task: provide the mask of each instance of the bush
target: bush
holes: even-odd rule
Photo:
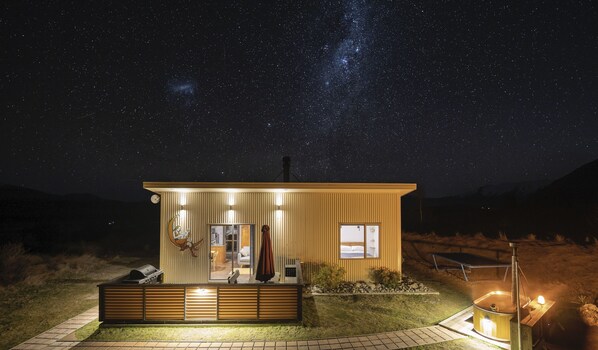
[[[345,269],[337,265],[330,265],[325,263],[320,266],[318,270],[312,277],[312,283],[325,290],[330,289],[334,289],[338,287],[343,280],[345,273]]]
[[[532,241],[536,241],[537,237],[536,234],[532,233],[531,233],[526,236],[527,240]]]
[[[389,288],[394,288],[398,287],[401,282],[400,274],[397,270],[393,270],[386,267],[381,267],[375,268],[371,267],[369,272],[369,276],[374,283],[382,285]]]
[[[22,244],[9,243],[0,247],[0,285],[9,285],[23,280],[27,275],[26,271],[29,264],[29,258]]]

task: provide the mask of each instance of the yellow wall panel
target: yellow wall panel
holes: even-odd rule
[[[161,197],[160,267],[164,272],[165,283],[207,283],[209,273],[209,224],[254,224],[256,228],[255,247],[256,261],[261,243],[261,225],[270,225],[276,269],[283,274],[284,264],[292,264],[296,258],[304,263],[303,272],[307,282],[315,264],[323,262],[337,264],[346,268],[346,280],[368,280],[368,268],[384,266],[401,271],[401,213],[399,193],[329,193],[286,192],[281,194],[269,192],[232,193],[216,192],[163,192]],[[373,259],[340,259],[340,223],[380,223],[380,257]],[[188,250],[182,252],[168,240],[167,222],[177,213],[180,217],[179,225],[184,229],[190,229],[192,239],[196,241],[203,238],[204,242],[199,249],[197,258],[192,257]],[[277,195],[281,201],[281,211],[277,214]],[[234,201],[232,213],[229,209],[229,201]],[[181,203],[186,204],[181,211]]]

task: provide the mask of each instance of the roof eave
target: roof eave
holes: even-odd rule
[[[397,193],[404,195],[417,189],[416,183],[317,183],[295,182],[143,182],[143,188],[156,193],[175,192],[304,192],[355,193]]]

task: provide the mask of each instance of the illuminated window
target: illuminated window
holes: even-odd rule
[[[340,257],[343,259],[356,259],[379,258],[379,245],[380,225],[376,224],[340,224]]]

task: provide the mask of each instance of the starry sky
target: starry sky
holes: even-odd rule
[[[11,1],[0,4],[0,183],[21,185],[55,193],[85,192],[118,199],[145,199],[150,195],[141,189],[142,181],[273,181],[280,173],[282,155],[292,156],[294,180],[345,182],[417,182],[429,197],[467,192],[487,184],[554,179],[598,157],[598,3],[590,1],[289,1],[285,2],[47,1]]]

